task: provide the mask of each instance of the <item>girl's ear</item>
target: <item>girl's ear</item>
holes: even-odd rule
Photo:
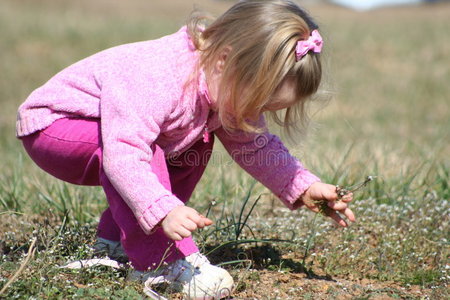
[[[223,71],[225,67],[225,63],[228,56],[231,51],[231,46],[228,46],[224,48],[220,54],[218,59],[216,62],[214,70],[217,73],[222,74]]]

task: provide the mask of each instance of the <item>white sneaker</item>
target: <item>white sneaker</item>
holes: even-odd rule
[[[97,240],[93,246],[95,254],[103,256],[107,256],[113,260],[123,263],[127,262],[128,258],[124,250],[121,245],[120,241],[114,241],[98,237],[97,236]]]
[[[228,272],[224,269],[210,264],[209,260],[203,255],[197,252],[183,259],[180,259],[167,265],[159,267],[159,269],[153,271],[143,272],[135,270],[129,275],[128,279],[133,280],[141,280],[144,284],[146,289],[151,290],[151,286],[157,284],[165,282],[169,283],[175,292],[181,292],[186,295],[187,299],[219,299],[230,295],[234,287],[233,279]]]

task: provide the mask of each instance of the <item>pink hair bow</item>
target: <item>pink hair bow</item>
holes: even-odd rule
[[[322,37],[321,36],[318,31],[319,30],[313,30],[310,37],[306,40],[301,40],[297,42],[296,51],[296,58],[298,62],[303,56],[304,56],[311,50],[316,53],[320,53],[322,49],[323,43]]]

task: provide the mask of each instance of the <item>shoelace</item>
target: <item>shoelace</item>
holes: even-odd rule
[[[198,252],[197,252],[186,257],[185,260],[190,263],[190,264],[196,268],[200,268],[203,264],[210,263],[208,259],[203,255]]]

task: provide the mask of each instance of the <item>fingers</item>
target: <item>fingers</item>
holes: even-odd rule
[[[190,219],[186,219],[181,225],[183,225],[181,226],[191,232],[197,229],[198,227],[197,223]]]
[[[178,241],[191,236],[193,231],[197,229],[197,225],[193,222],[189,220],[185,220],[183,223],[177,226],[174,226],[174,228],[168,228],[167,231],[165,230],[166,235],[173,240]]]
[[[213,221],[206,217],[202,215],[195,211],[196,212],[189,216],[190,220],[192,220],[196,225],[199,228],[203,228],[212,224],[213,222]],[[198,228],[196,228],[192,229],[194,230]]]
[[[192,235],[192,232],[199,228],[211,225],[213,221],[201,215],[194,209],[184,206],[180,206],[173,209],[164,219],[161,223],[163,230],[168,237],[173,240],[178,241],[188,237]]]
[[[213,221],[208,218],[204,217],[206,218],[204,218],[205,226],[209,226],[213,224]]]
[[[192,232],[184,227],[180,227],[176,230],[175,235],[178,235],[182,238],[178,239],[180,240],[184,238],[190,237],[192,233]]]
[[[328,205],[332,210],[328,215],[338,224],[343,227],[348,227],[348,223],[346,221],[341,215],[342,214],[348,220],[355,223],[356,219],[355,216],[351,209],[348,208],[348,204],[353,200],[353,194],[351,193],[347,194],[340,198],[336,192],[336,188],[334,186],[332,193],[330,189],[327,190],[329,197],[325,198],[329,201]],[[330,195],[330,193],[333,194],[335,195]]]
[[[356,220],[355,216],[351,209],[347,208],[340,212],[346,216],[346,218],[352,222],[355,222]]]
[[[352,222],[355,222],[356,220],[355,216],[353,212],[349,207],[348,209],[348,204],[352,199],[351,200],[352,195],[348,195],[350,196],[346,198],[347,202],[344,201],[344,198],[339,201],[332,201],[327,203],[328,207],[329,207],[333,210],[328,211],[328,216],[334,220],[335,222],[341,226],[346,227],[348,226],[348,223],[341,217],[343,216],[348,220]]]
[[[183,223],[183,227],[187,229],[192,232],[193,231],[199,228],[203,228],[212,224],[214,222],[208,218],[198,214],[199,215],[192,216]]]
[[[329,207],[336,211],[340,211],[345,210],[348,206],[348,204],[342,201],[336,201],[338,202],[332,201],[327,203],[328,207]]]
[[[197,224],[199,228],[204,228],[205,226],[209,226],[213,224],[213,221],[208,218],[203,216],[204,215],[201,215],[201,219],[200,223],[197,223]]]
[[[346,221],[335,211],[331,211],[328,216],[333,219],[336,223],[343,227],[348,227],[348,225]]]
[[[165,228],[163,225],[163,230],[167,237],[175,241],[180,241],[184,238],[190,236],[191,232],[183,228],[177,227],[179,228]]]
[[[177,233],[170,233],[172,234],[166,233],[167,236],[171,239],[175,241],[180,241],[184,238],[182,236]]]
[[[337,187],[333,185],[319,182],[314,183],[308,188],[303,196],[303,200],[307,199],[319,201],[318,200],[334,201],[341,200],[344,202],[350,202],[353,198],[353,194],[349,193],[340,197],[337,192]]]
[[[348,227],[348,223],[344,220],[340,214],[344,215],[346,218],[347,219],[352,222],[355,222],[356,220],[355,216],[351,209],[347,208],[337,211],[331,210],[328,214],[329,217],[333,219],[336,223],[343,227]]]
[[[326,184],[326,189],[323,189],[322,192],[322,199],[326,199],[328,201],[334,201],[338,200],[338,196],[336,192],[336,187],[332,185],[328,184]]]
[[[190,236],[190,231],[184,228],[185,227],[170,225],[172,224],[166,225],[164,222],[162,225],[162,228],[167,237],[173,240],[178,241],[179,241],[186,237]]]
[[[341,198],[341,200],[347,203],[352,201],[353,199],[353,193],[348,193],[350,194],[347,194]]]

